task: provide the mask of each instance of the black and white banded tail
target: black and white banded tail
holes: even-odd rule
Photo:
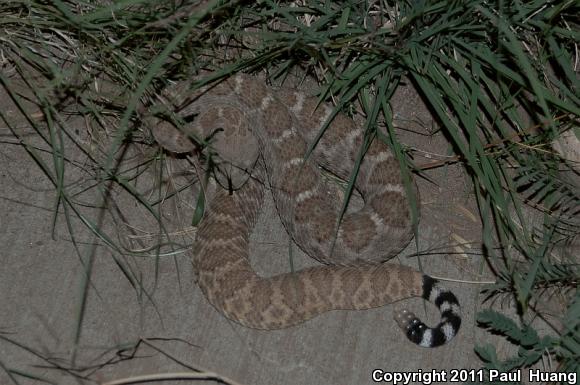
[[[457,333],[461,325],[460,306],[456,297],[452,292],[440,286],[436,280],[426,275],[423,278],[423,298],[435,304],[439,309],[441,313],[441,321],[435,328],[429,328],[417,317],[413,313],[406,310],[402,310],[395,315],[395,319],[400,328],[405,332],[409,340],[420,346],[429,348],[440,346],[450,341]]]

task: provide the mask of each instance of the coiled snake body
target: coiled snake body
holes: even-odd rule
[[[412,240],[411,215],[397,161],[386,145],[377,140],[372,141],[359,168],[355,186],[364,200],[363,208],[340,217],[341,200],[337,185],[320,176],[319,165],[343,179],[348,179],[364,140],[364,132],[349,118],[341,114],[336,116],[307,159],[308,144],[312,142],[332,111],[332,106],[318,105],[317,100],[291,90],[273,91],[256,78],[246,75],[235,75],[193,99],[181,91],[166,96],[163,102],[190,124],[181,132],[167,123],[156,123],[152,128],[155,139],[169,151],[186,152],[195,148],[188,136],[213,137],[220,161],[216,165],[218,182],[229,185],[233,193],[219,189],[198,229],[193,258],[199,286],[211,304],[225,316],[245,326],[260,329],[278,329],[298,324],[330,310],[374,308],[410,297],[422,297],[434,303],[441,311],[441,323],[430,329],[410,312],[403,310],[394,317],[410,340],[421,346],[432,347],[446,343],[457,334],[461,322],[459,305],[455,296],[432,278],[410,268],[383,262],[401,251]],[[249,238],[258,216],[266,184],[272,193],[282,222],[296,244],[324,265],[269,277],[259,277],[249,263]]]

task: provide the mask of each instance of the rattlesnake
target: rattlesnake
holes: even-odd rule
[[[374,139],[367,150],[356,177],[356,187],[365,202],[363,208],[340,217],[341,199],[337,185],[320,176],[319,165],[346,181],[349,177],[365,139],[363,130],[344,114],[337,114],[307,158],[308,147],[332,112],[332,107],[292,90],[273,90],[255,77],[240,74],[195,94],[187,93],[187,82],[165,92],[160,103],[186,125],[179,130],[164,120],[148,120],[155,138],[166,150],[181,153],[196,149],[190,138],[211,138],[212,147],[219,156],[212,158],[218,181],[227,188],[218,190],[198,229],[194,249],[193,263],[199,286],[210,303],[228,318],[248,327],[262,329],[280,329],[300,323],[327,311],[339,309],[369,309],[411,297],[422,297],[438,305],[443,320],[434,328],[429,328],[410,312],[404,310],[396,314],[395,319],[411,341],[421,346],[432,347],[444,344],[456,335],[461,323],[459,304],[455,296],[430,277],[408,267],[383,262],[401,251],[412,239],[411,214],[397,161],[386,145]],[[263,278],[256,274],[249,263],[249,238],[258,216],[266,184],[270,187],[282,222],[296,244],[308,254],[324,264],[294,272]]]

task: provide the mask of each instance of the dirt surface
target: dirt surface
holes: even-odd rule
[[[430,350],[417,347],[408,341],[392,319],[394,308],[407,307],[432,324],[440,318],[433,307],[417,298],[370,311],[338,311],[325,314],[300,326],[278,331],[250,330],[227,320],[211,307],[195,284],[189,255],[176,245],[173,253],[156,257],[154,248],[145,256],[122,256],[108,247],[69,212],[70,223],[49,180],[2,122],[0,126],[0,240],[1,248],[0,281],[0,384],[16,383],[6,374],[9,368],[60,384],[105,382],[124,377],[158,373],[189,372],[193,369],[212,371],[245,385],[280,384],[371,384],[374,368],[389,372],[446,371],[481,367],[481,363],[473,351],[474,343],[483,343],[486,336],[475,324],[480,284],[447,282],[462,304],[463,324],[458,336],[447,346]],[[458,165],[430,170],[418,181],[423,208],[417,245],[413,242],[398,258],[398,262],[418,267],[417,251],[424,271],[436,277],[472,281],[490,281],[480,254],[480,224],[469,181]],[[78,194],[75,199],[88,205],[81,210],[93,223],[99,223],[114,243],[137,249],[166,241],[152,215],[123,192],[114,193],[106,210],[89,207],[102,199],[97,188],[82,191],[91,184],[87,177],[91,164],[69,140],[65,147],[65,156],[79,163],[67,167],[66,179]],[[451,154],[446,141],[437,131],[427,109],[411,86],[402,87],[393,100],[401,141],[419,149],[415,163],[425,164]],[[253,265],[265,275],[289,270],[289,242],[269,195],[253,238]],[[158,206],[174,242],[189,246],[194,236],[189,225],[195,196],[184,192]],[[0,105],[18,131],[30,143],[47,149],[4,93]],[[164,173],[172,173],[174,188],[184,181],[176,175],[191,173],[191,165],[172,158],[163,167]],[[74,347],[87,266],[92,267],[82,329]],[[155,172],[148,170],[132,186],[153,196],[158,192],[152,183]],[[86,120],[72,119],[65,124],[86,139]],[[292,245],[294,268],[314,264]],[[40,382],[13,374],[20,385]],[[143,153],[135,151],[133,159],[143,159]],[[68,370],[74,355],[76,370]],[[178,383],[217,383],[191,380]],[[68,228],[74,231],[74,243]],[[52,159],[43,154],[49,165]]]

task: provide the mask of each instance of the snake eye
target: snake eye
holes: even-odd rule
[[[186,123],[192,123],[197,116],[199,114],[187,114],[189,115],[182,116],[183,121]]]

